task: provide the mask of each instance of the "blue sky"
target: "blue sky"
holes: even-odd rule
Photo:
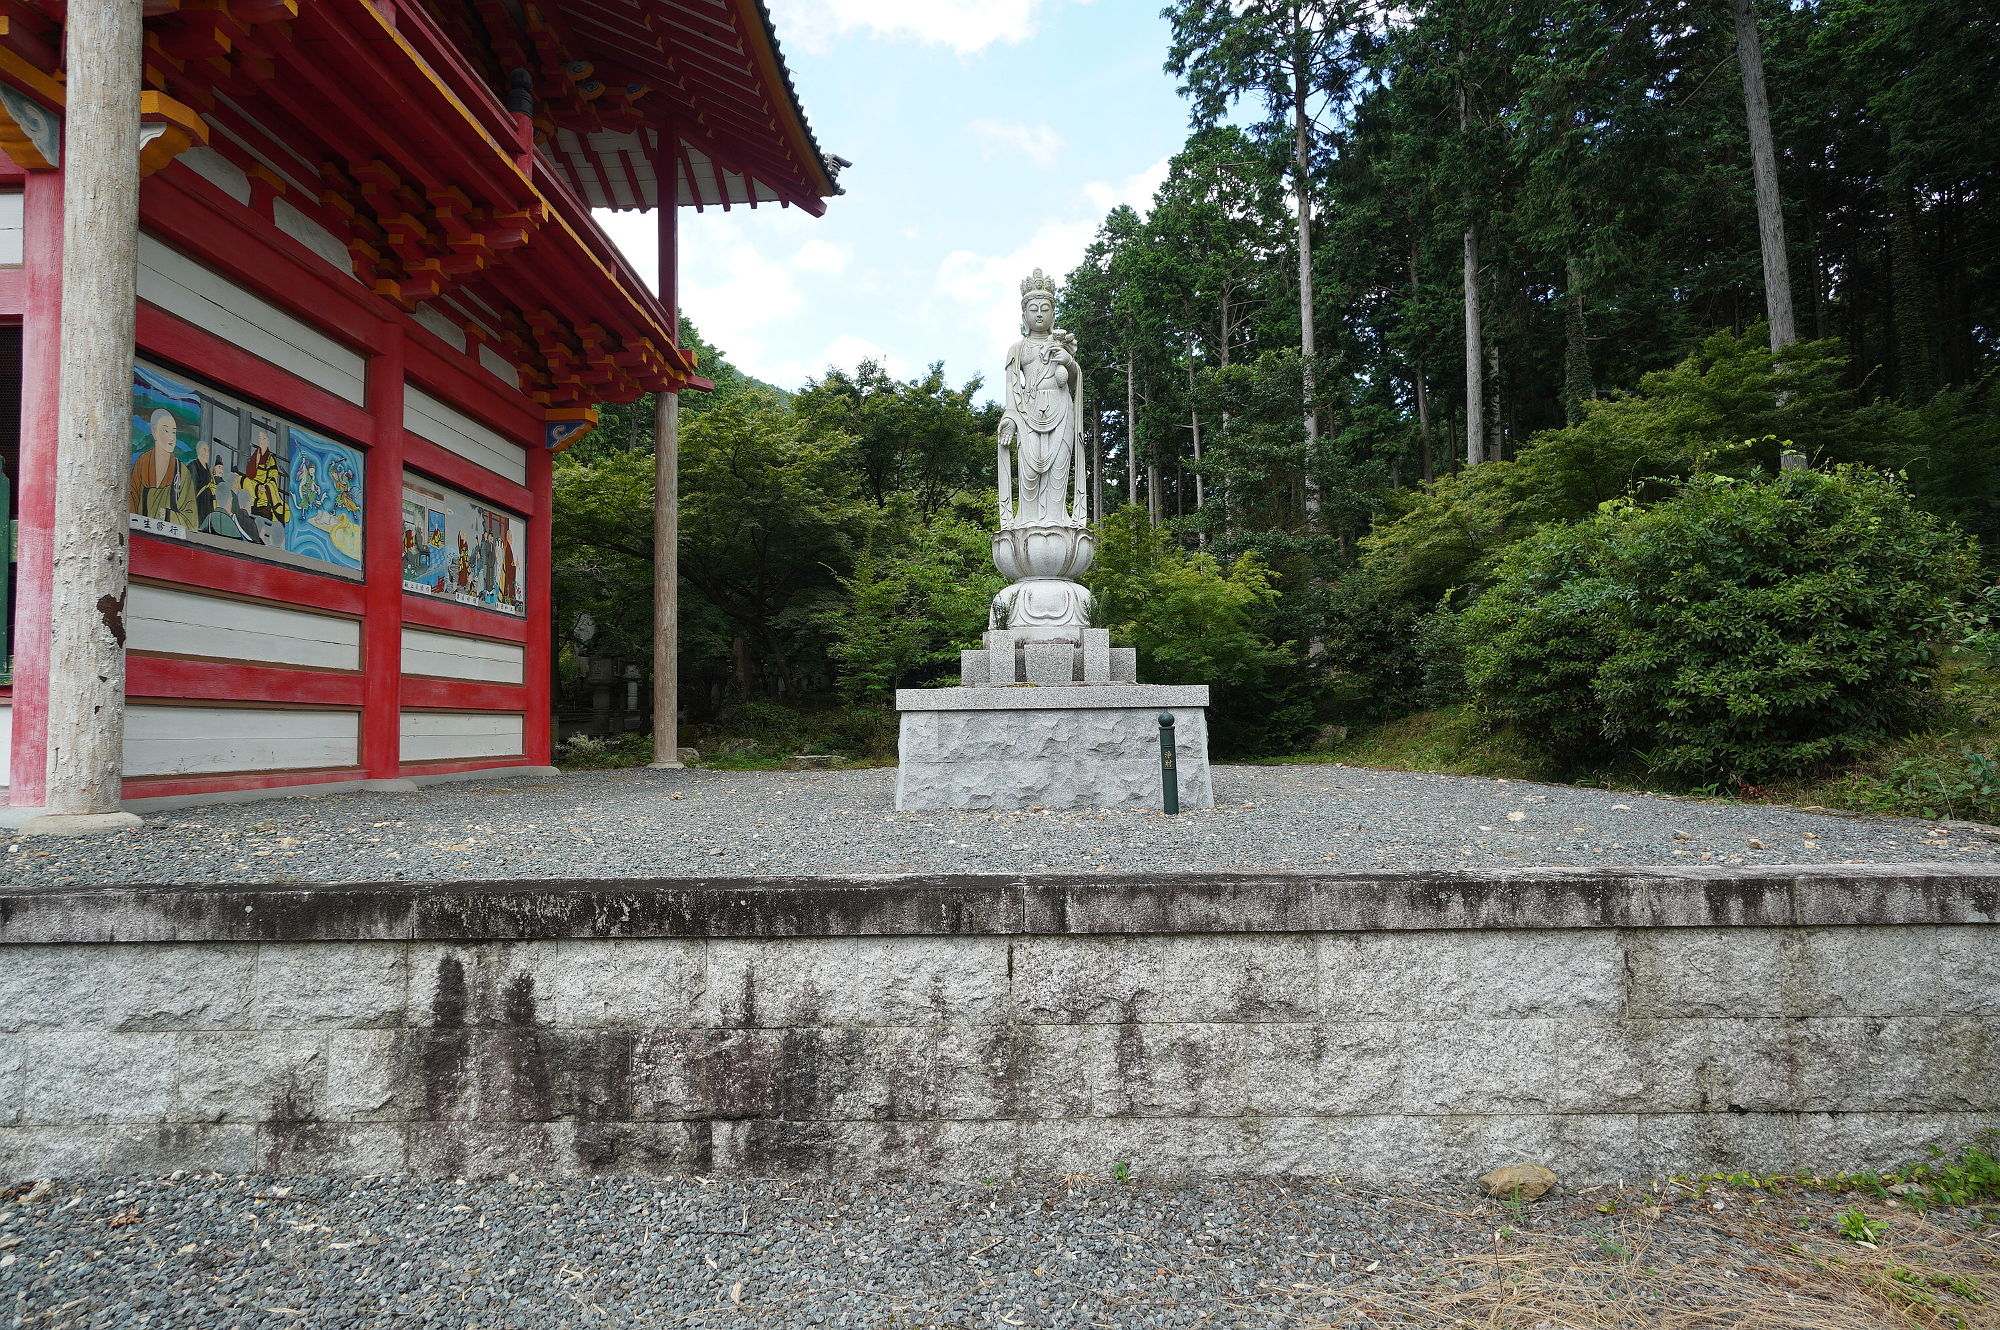
[[[1168,33],[1153,0],[769,0],[776,27],[808,117],[824,151],[853,161],[823,219],[772,207],[682,214],[682,306],[689,318],[743,370],[786,388],[871,355],[905,378],[940,359],[954,383],[980,372],[990,383],[1017,328],[1019,280],[1037,265],[1059,276],[1076,263],[1107,209],[1122,201],[1144,208],[1186,134],[1187,110],[1162,66]],[[598,214],[649,279],[653,271],[650,214]]]

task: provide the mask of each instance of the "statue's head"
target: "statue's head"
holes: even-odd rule
[[[1056,300],[1058,289],[1056,282],[1038,268],[1020,284],[1023,333],[1045,335],[1054,329]]]

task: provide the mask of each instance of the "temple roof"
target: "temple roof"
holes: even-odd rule
[[[680,144],[675,154],[678,201],[687,206],[787,203],[817,215],[824,210],[823,199],[839,192],[832,168],[808,126],[762,0],[554,0],[552,14],[604,84],[643,87],[644,125],[626,129],[557,129],[543,145],[581,198],[595,208],[652,208],[659,202],[653,162],[660,122],[671,124]]]

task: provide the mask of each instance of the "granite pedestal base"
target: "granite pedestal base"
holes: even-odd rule
[[[1180,806],[1186,810],[1213,806],[1205,721],[1208,687],[1120,683],[898,690],[897,704],[901,717],[898,810],[1051,808],[1159,808],[1162,794],[1158,715],[1164,711],[1174,714]]]

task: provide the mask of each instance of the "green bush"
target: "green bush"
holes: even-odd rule
[[[1480,707],[1563,761],[1581,764],[1636,758],[1653,772],[1683,779],[1752,782],[1807,772],[1856,756],[1917,721],[1934,690],[1937,648],[1977,574],[1971,544],[1963,534],[1913,505],[1901,481],[1856,466],[1749,481],[1697,476],[1677,496],[1648,509],[1617,500],[1583,523],[1544,527],[1501,557],[1493,586],[1462,617],[1467,679]]]

